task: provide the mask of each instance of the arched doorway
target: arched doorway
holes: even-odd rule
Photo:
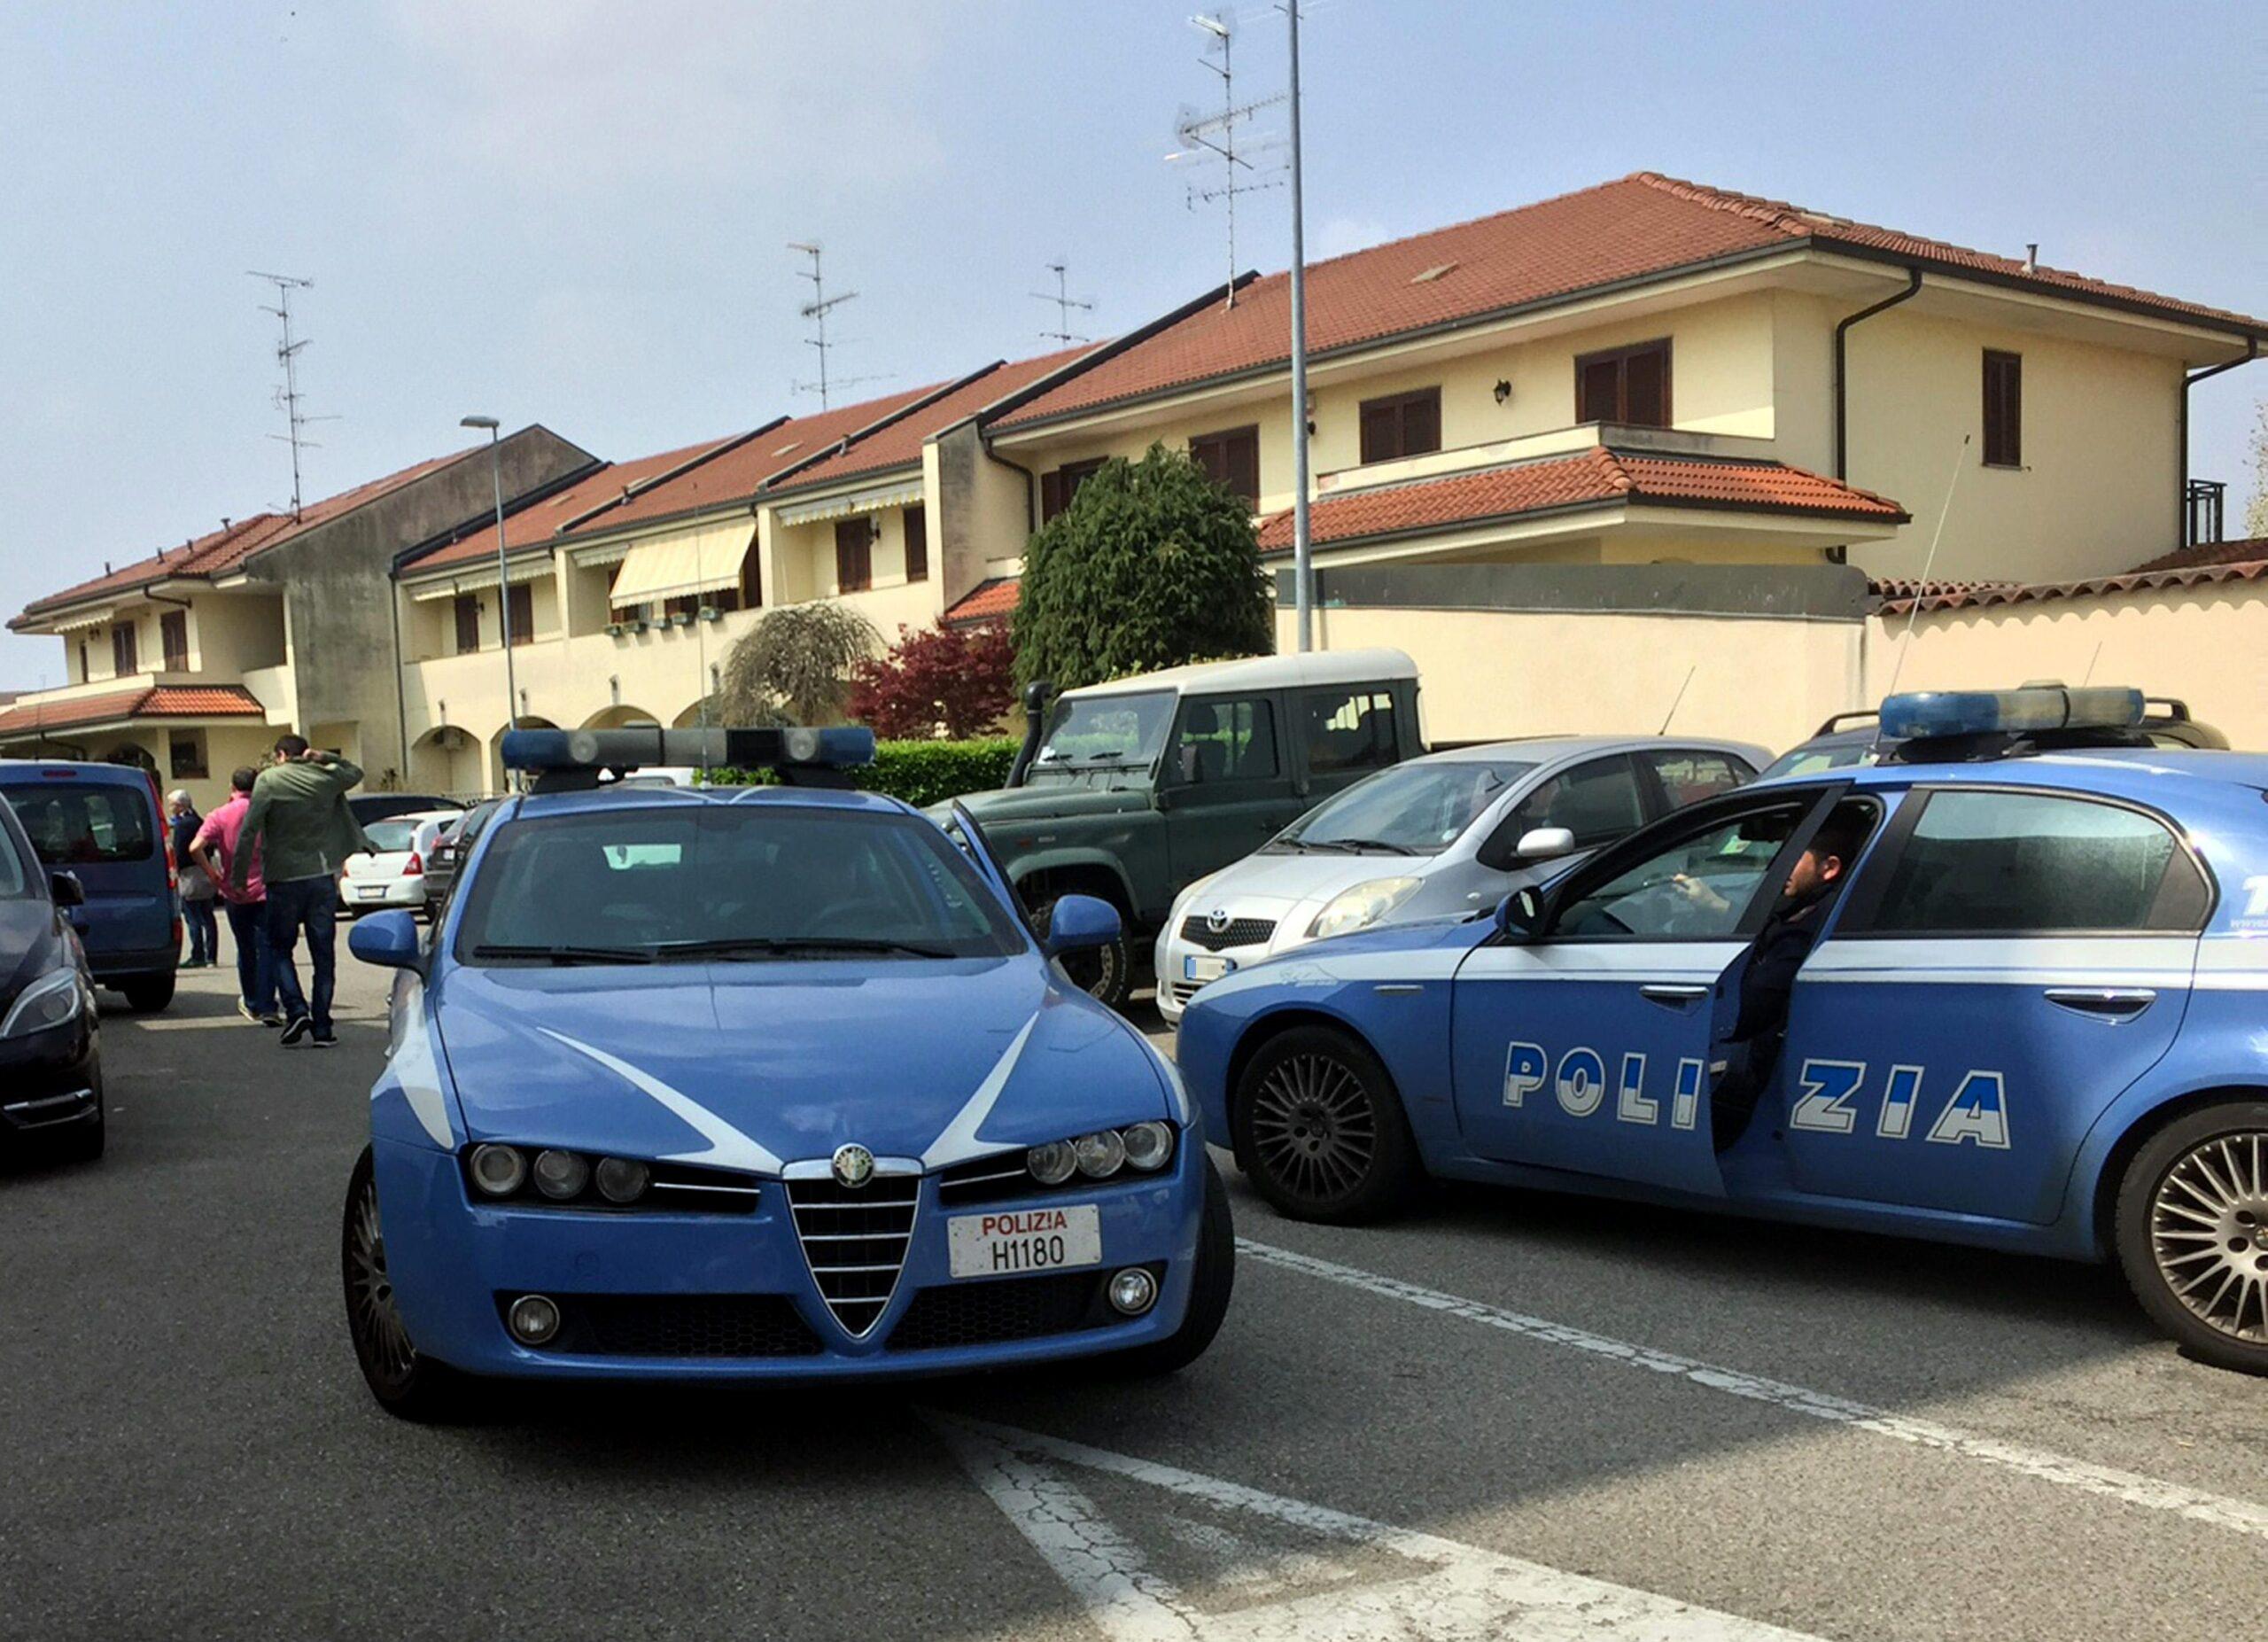
[[[483,743],[462,727],[442,725],[429,729],[414,743],[409,751],[409,785],[415,790],[470,799],[482,795],[489,786],[484,776]]]
[[[580,728],[587,729],[603,729],[659,725],[661,721],[656,713],[641,707],[627,704],[617,704],[591,715]]]
[[[548,719],[524,714],[509,725],[501,726],[489,741],[490,752],[488,760],[490,791],[501,793],[508,790],[506,774],[501,762],[501,740],[505,730],[512,728],[559,728],[558,725]]]

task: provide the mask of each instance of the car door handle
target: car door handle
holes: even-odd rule
[[[1713,989],[1705,984],[1645,984],[1639,988],[1641,996],[1652,1002],[1674,1008],[1682,1008],[1687,1005],[1710,996]]]
[[[2141,1014],[2156,1000],[2155,990],[2140,988],[2048,988],[2044,994],[2048,1000],[2068,1010],[2109,1021],[2129,1020]]]

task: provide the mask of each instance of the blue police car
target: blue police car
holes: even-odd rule
[[[2202,1359],[2268,1373],[2268,756],[2148,747],[2138,692],[2049,690],[1891,697],[1882,712],[1891,760],[1758,784],[1668,817],[1478,920],[1410,925],[1344,937],[1231,976],[1200,993],[1180,1029],[1179,1063],[1205,1120],[1275,1208],[1297,1218],[1360,1222],[1395,1208],[1426,1175],[1613,1195],[2121,1265],[2148,1314]],[[1776,1019],[1754,1023],[1760,971],[1798,922],[1809,926],[1778,989]]]
[[[357,958],[396,968],[389,1062],[372,1093],[370,1143],[353,1171],[342,1226],[342,1268],[351,1337],[369,1385],[384,1407],[415,1418],[446,1410],[472,1377],[745,1380],[912,1375],[1083,1358],[1154,1373],[1193,1360],[1221,1326],[1233,1276],[1229,1205],[1174,1069],[1130,1026],[1063,978],[1056,957],[1116,937],[1108,905],[1065,896],[1037,942],[973,822],[949,830],[895,800],[850,790],[842,767],[872,756],[864,730],[514,732],[505,760],[537,776],[483,831],[439,925],[423,938],[406,913],[372,914],[349,938]],[[662,763],[773,767],[780,784],[714,790],[616,784],[600,774]]]

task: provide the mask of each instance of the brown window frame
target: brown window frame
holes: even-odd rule
[[[1259,429],[1257,423],[1193,436],[1189,444],[1190,457],[1217,484],[1256,508],[1260,493]]]
[[[116,624],[112,630],[114,676],[126,677],[138,673],[138,634],[135,625],[129,622]]]
[[[205,779],[209,775],[208,755],[200,730],[169,730],[167,752],[170,779]]]
[[[902,511],[905,579],[908,583],[927,581],[929,572],[925,503],[915,503],[905,507]]]
[[[2021,470],[2023,405],[2022,354],[2012,351],[1986,348],[1982,353],[1982,445],[1984,466]]]
[[[760,560],[757,544],[752,541],[744,555],[741,564],[738,590],[741,606],[750,610],[763,608],[764,603]]]
[[[532,584],[528,582],[508,584],[505,592],[505,608],[510,625],[510,643],[516,647],[533,642]]]
[[[1672,338],[1662,337],[1638,343],[1579,354],[1573,359],[1575,424],[1609,423],[1625,425],[1670,428],[1674,424]],[[1658,422],[1637,420],[1631,415],[1628,366],[1632,360],[1658,354],[1661,362],[1661,414]],[[1585,403],[1585,377],[1592,368],[1611,363],[1616,367],[1613,415],[1592,414],[1599,409]]]
[[[1436,386],[1361,401],[1358,407],[1359,461],[1363,465],[1429,454],[1441,450],[1441,389]],[[1410,412],[1423,407],[1431,419],[1430,444],[1412,445]],[[1392,416],[1390,438],[1384,435],[1385,417]]]
[[[455,653],[460,655],[476,652],[480,647],[480,601],[478,595],[461,594],[454,596],[452,603]]]
[[[836,521],[835,533],[835,591],[838,595],[873,588],[872,549],[877,533],[870,518],[860,516]]]
[[[1081,486],[1106,465],[1109,458],[1099,457],[1064,465],[1041,475],[1041,521],[1045,524],[1067,509]]]
[[[169,672],[188,671],[190,666],[187,611],[168,611],[161,613],[159,619],[161,653],[164,670]]]

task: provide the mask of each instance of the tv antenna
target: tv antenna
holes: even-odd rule
[[[1070,332],[1068,329],[1073,311],[1091,312],[1097,305],[1093,300],[1071,299],[1068,296],[1067,263],[1060,260],[1045,266],[1054,276],[1057,288],[1054,293],[1040,292],[1029,293],[1034,299],[1054,304],[1059,312],[1058,329],[1041,332],[1042,337],[1065,346],[1091,341],[1091,337]]]
[[[1166,157],[1169,162],[1190,159],[1218,160],[1222,175],[1215,185],[1188,184],[1184,196],[1187,207],[1218,202],[1225,205],[1227,223],[1228,289],[1223,306],[1234,307],[1238,268],[1236,248],[1237,201],[1240,196],[1282,186],[1282,177],[1271,175],[1262,181],[1251,157],[1274,150],[1277,142],[1240,130],[1262,110],[1285,101],[1282,93],[1239,105],[1235,98],[1232,52],[1234,30],[1233,15],[1225,9],[1215,14],[1192,16],[1189,21],[1209,37],[1200,64],[1221,80],[1222,103],[1219,111],[1207,115],[1184,108],[1176,123],[1175,136],[1181,147]]]
[[[313,279],[247,269],[248,276],[273,284],[276,291],[276,305],[261,310],[279,317],[282,337],[276,354],[283,370],[283,382],[275,393],[273,403],[286,413],[287,433],[268,435],[291,445],[292,476],[291,513],[296,522],[302,515],[302,450],[322,447],[306,438],[305,428],[309,422],[336,420],[337,416],[312,416],[304,413],[296,377],[297,355],[313,339],[293,337],[290,300],[292,291],[313,289]]]
[[[827,331],[827,315],[835,308],[857,298],[858,292],[844,292],[830,297],[826,293],[823,281],[822,248],[818,242],[789,242],[788,248],[810,258],[810,268],[798,276],[809,280],[813,287],[812,300],[799,307],[799,315],[813,323],[814,332],[805,342],[816,350],[818,362],[816,383],[794,383],[794,391],[801,393],[817,392],[823,409],[829,406],[830,381],[828,365],[829,348],[839,344],[830,342]],[[876,378],[863,377],[834,383],[836,387]]]

